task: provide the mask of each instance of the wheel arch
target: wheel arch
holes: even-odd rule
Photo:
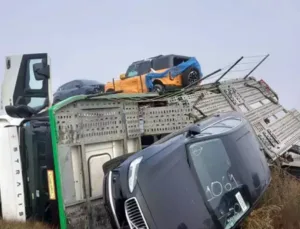
[[[159,84],[164,85],[162,81],[158,79],[154,79],[152,83],[154,84],[152,85],[156,84]]]

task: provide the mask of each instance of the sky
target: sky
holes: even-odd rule
[[[104,83],[124,72],[128,66],[133,61],[161,54],[177,54],[195,56],[200,62],[204,75],[233,62],[242,56],[271,55],[253,74],[258,79],[263,79],[278,93],[281,104],[288,109],[295,108],[300,109],[300,77],[298,67],[300,63],[300,0],[249,0],[245,1],[237,0],[187,0],[183,1],[175,0],[121,0],[117,1],[95,0],[44,0],[8,1],[0,0],[0,62],[0,81],[3,77],[5,61],[5,56],[27,53],[48,53],[51,59],[51,67],[53,91],[60,85],[73,79],[94,79]]]

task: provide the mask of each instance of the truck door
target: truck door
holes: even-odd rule
[[[50,59],[46,53],[41,53],[39,54],[26,54],[6,57],[4,78],[2,83],[1,98],[1,109],[6,111],[9,116],[17,118],[22,118],[25,116],[31,116],[39,112],[52,104],[52,97],[50,75]]]

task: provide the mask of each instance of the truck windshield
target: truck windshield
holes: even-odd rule
[[[204,192],[207,203],[218,219],[219,223],[221,223],[224,228],[230,228],[234,226],[236,222],[240,219],[249,208],[249,204],[243,195],[243,186],[238,179],[238,178],[234,173],[232,167],[232,163],[229,157],[221,139],[214,139],[191,144],[188,148],[191,160],[201,186]]]

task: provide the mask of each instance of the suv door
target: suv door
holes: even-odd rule
[[[132,92],[140,93],[141,92],[147,92],[145,86],[145,79],[144,75],[150,72],[152,61],[141,61],[143,62],[136,63],[136,65],[133,70],[134,70],[135,74],[131,76],[130,73],[131,73],[130,69],[132,66],[129,67],[126,73],[126,79],[121,81],[122,89],[125,91],[132,91],[132,88],[136,89]],[[131,88],[130,90],[125,88]]]

